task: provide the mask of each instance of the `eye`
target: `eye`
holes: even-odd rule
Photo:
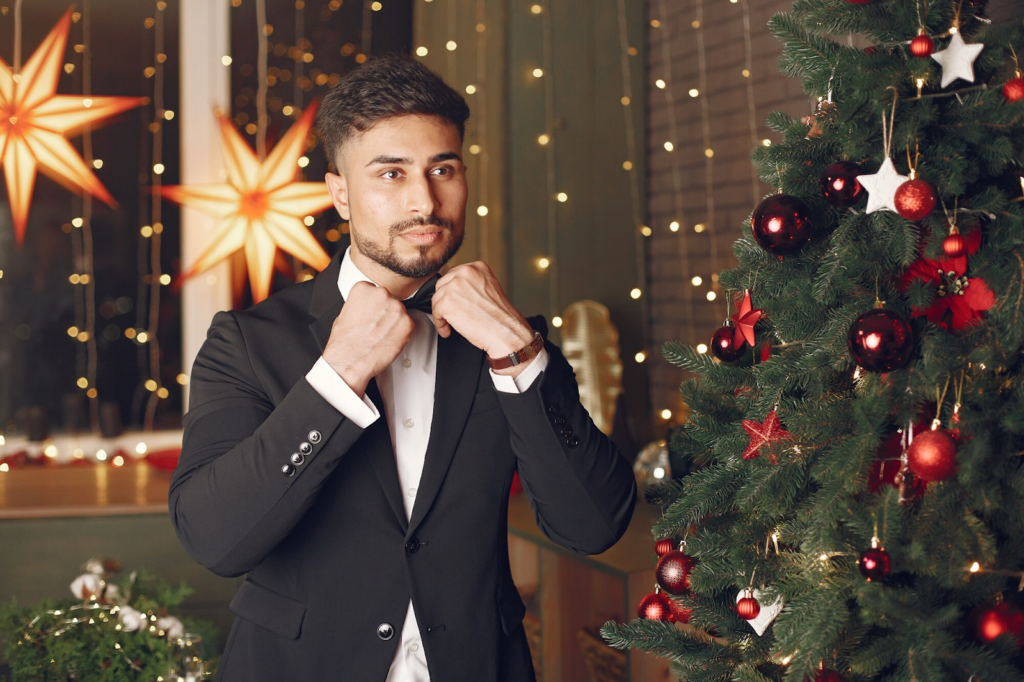
[[[440,175],[450,175],[454,173],[454,170],[449,166],[442,166],[434,169],[435,174],[436,172],[441,171]]]
[[[384,172],[381,177],[384,177],[388,179],[396,179],[400,171],[393,169]],[[393,175],[393,177],[388,177],[389,175]]]

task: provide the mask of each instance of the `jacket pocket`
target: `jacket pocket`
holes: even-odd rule
[[[511,593],[506,595],[498,604],[498,609],[503,631],[507,635],[515,631],[516,628],[520,627],[524,618],[526,612],[526,608],[517,590],[513,589]]]
[[[247,579],[240,587],[230,604],[230,609],[235,615],[288,639],[298,639],[307,605],[303,603],[272,591]]]
[[[476,393],[471,407],[470,415],[486,411],[499,407],[498,398],[496,394],[497,389],[488,388],[483,391]]]

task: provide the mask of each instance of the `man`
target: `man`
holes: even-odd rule
[[[487,264],[477,262],[436,274],[458,250],[464,235],[467,182],[461,151],[468,108],[463,98],[419,62],[400,56],[372,60],[344,78],[323,100],[317,124],[333,169],[325,179],[339,214],[349,222],[352,245],[312,281],[292,286],[245,312],[218,312],[194,365],[181,460],[172,480],[169,503],[173,523],[184,546],[195,559],[223,577],[249,574],[230,605],[236,616],[216,678],[224,682],[390,682],[531,681],[534,677],[522,621],[525,609],[510,575],[506,526],[508,490],[517,470],[541,529],[558,544],[584,554],[604,552],[619,539],[629,523],[637,494],[630,466],[581,406],[572,369],[556,347],[543,341],[547,326],[541,316],[527,321],[509,302]]]

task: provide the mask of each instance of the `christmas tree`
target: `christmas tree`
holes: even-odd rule
[[[802,79],[804,91],[818,103],[815,115],[800,120],[776,111],[767,122],[784,140],[752,153],[762,179],[777,190],[758,205],[734,250],[739,266],[719,276],[735,314],[713,337],[709,356],[680,343],[665,344],[664,355],[697,377],[681,385],[682,397],[692,412],[670,446],[695,465],[695,473],[648,489],[648,500],[663,506],[655,528],[658,589],[642,601],[636,621],[606,624],[601,632],[612,646],[647,651],[671,659],[674,672],[690,682],[792,680],[1024,680],[1020,649],[1024,641],[1024,220],[1024,85],[1016,58],[1024,51],[1024,21],[993,25],[983,17],[983,0],[798,0],[789,14],[775,15],[769,30],[784,43],[781,72]]]

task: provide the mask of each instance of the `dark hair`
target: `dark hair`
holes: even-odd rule
[[[346,141],[355,133],[369,130],[378,121],[397,116],[413,114],[437,116],[457,126],[460,138],[464,140],[465,124],[470,115],[469,107],[463,97],[428,67],[409,56],[389,54],[371,58],[361,66],[343,76],[337,84],[330,89],[320,105],[316,118],[318,134],[323,143],[328,162],[332,167],[336,166],[338,154]]]

